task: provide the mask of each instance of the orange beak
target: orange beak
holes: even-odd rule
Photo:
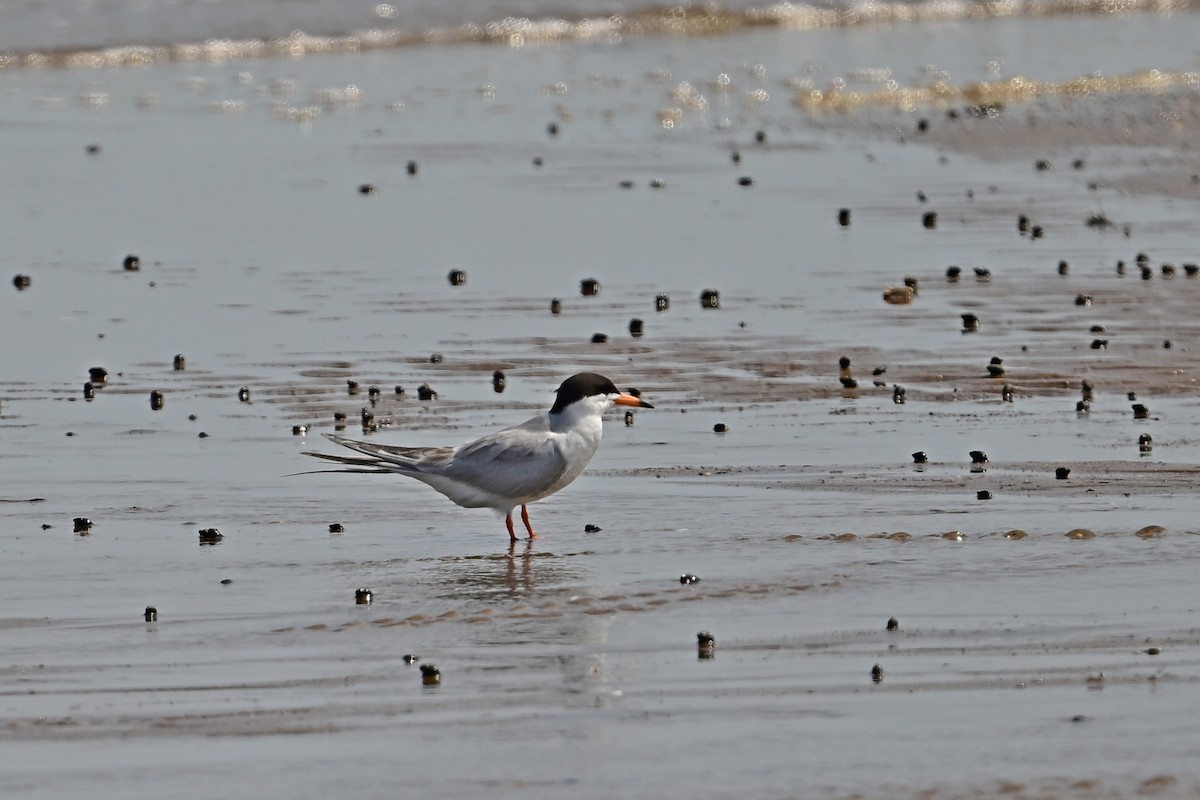
[[[615,405],[636,407],[643,408],[654,408],[652,405],[633,395],[622,393],[614,401]]]

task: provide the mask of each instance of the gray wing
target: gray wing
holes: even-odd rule
[[[354,472],[419,474],[442,467],[454,456],[455,448],[445,447],[409,447],[391,446],[350,439],[331,434],[324,434],[328,440],[364,454],[364,456],[353,456],[307,451],[303,454],[350,467],[343,471]]]
[[[459,448],[447,464],[437,471],[447,478],[470,485],[480,491],[501,497],[518,498],[520,502],[531,502],[549,493],[568,472],[569,467],[557,443],[557,435],[550,433],[542,420],[536,418],[522,425],[498,431]]]

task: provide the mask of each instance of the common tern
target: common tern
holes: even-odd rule
[[[602,436],[602,413],[615,405],[643,408],[654,407],[636,396],[621,392],[610,379],[596,373],[580,372],[565,380],[558,389],[553,407],[521,424],[506,428],[457,447],[409,447],[382,445],[326,434],[327,439],[363,454],[359,456],[306,452],[310,456],[344,465],[346,469],[329,471],[378,474],[393,473],[416,478],[465,508],[491,508],[504,515],[511,541],[516,541],[512,512],[520,505],[521,517],[530,539],[536,538],[526,505],[554,494],[578,478],[597,450]]]

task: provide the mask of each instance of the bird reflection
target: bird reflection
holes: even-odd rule
[[[569,557],[543,551],[535,551],[531,542],[512,542],[506,552],[452,557],[444,559],[435,579],[442,597],[490,603],[502,598],[526,600],[536,599],[553,599],[559,596],[568,596],[575,592],[581,579],[581,572],[568,566],[567,561]]]

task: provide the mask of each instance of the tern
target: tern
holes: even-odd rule
[[[527,505],[554,494],[578,478],[596,452],[602,437],[602,413],[615,405],[643,408],[654,407],[636,396],[621,392],[610,379],[596,373],[582,372],[569,377],[558,387],[553,407],[521,424],[500,430],[458,447],[409,447],[382,445],[326,434],[327,439],[363,454],[359,456],[306,452],[310,456],[344,465],[345,469],[328,471],[379,474],[393,473],[410,477],[425,483],[463,508],[492,508],[504,516],[511,542],[517,541],[512,514],[518,506],[530,540],[537,537],[530,523]]]

